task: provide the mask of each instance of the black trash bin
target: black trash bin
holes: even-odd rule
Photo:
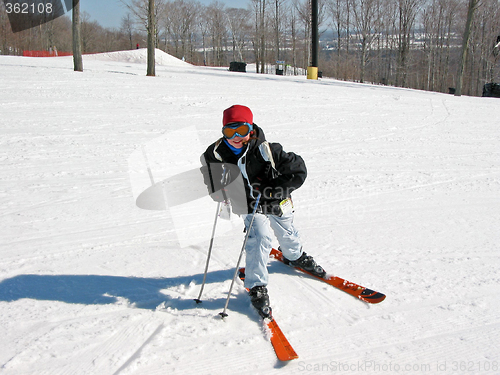
[[[483,91],[482,96],[485,97],[493,97],[500,98],[500,84],[494,83],[488,83],[483,86]]]
[[[229,70],[231,71],[240,72],[246,72],[246,66],[247,64],[243,62],[239,62],[233,61],[234,62],[230,62]]]

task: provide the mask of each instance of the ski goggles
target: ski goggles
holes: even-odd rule
[[[227,125],[223,127],[222,132],[223,136],[227,139],[232,139],[236,137],[237,136],[243,138],[247,136],[253,129],[253,125],[245,122],[238,122],[240,123],[235,123]]]

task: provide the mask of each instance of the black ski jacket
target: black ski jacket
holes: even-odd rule
[[[268,143],[274,165],[264,150],[266,141],[263,130],[254,123],[254,130],[250,140],[240,155],[236,156],[222,139],[210,145],[201,157],[204,180],[213,199],[221,201],[230,198],[234,212],[239,214],[246,213],[251,213],[255,205],[255,201],[260,191],[261,195],[258,211],[267,214],[280,215],[279,202],[286,198],[291,197],[291,193],[303,184],[307,175],[307,171],[304,160],[298,155],[292,152],[285,152],[279,143]],[[245,209],[241,206],[242,196],[241,192],[223,187],[230,185],[237,178],[240,173],[243,178],[245,201]],[[223,170],[224,166],[228,172],[226,178],[222,181]]]

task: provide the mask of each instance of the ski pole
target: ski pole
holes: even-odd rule
[[[250,233],[254,220],[257,209],[261,195],[261,193],[259,193],[254,206],[252,214],[252,218],[248,227],[241,251],[240,252],[235,271],[232,280],[226,301],[223,312],[219,313],[223,319],[229,315],[226,312],[229,302],[233,286],[239,270],[239,265],[241,261],[244,250]]]
[[[201,298],[204,288],[206,281],[207,274],[212,250],[215,234],[216,226],[218,218],[220,211],[221,202],[219,200],[217,207],[215,216],[214,223],[211,236],[205,269],[202,283],[198,298],[194,299],[197,304],[202,303]],[[224,167],[221,180],[221,184],[225,185],[226,181],[225,180],[227,172],[226,168]],[[227,199],[226,195],[225,195],[224,190],[222,193],[225,199]],[[213,190],[213,185],[212,188]]]
[[[202,283],[198,298],[193,300],[198,304],[201,303],[201,297],[203,292],[209,265],[215,234],[216,226],[219,214],[221,202],[218,202],[215,218],[210,242],[209,247],[204,274]]]

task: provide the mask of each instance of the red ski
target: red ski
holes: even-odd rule
[[[315,275],[297,267],[293,267],[298,270],[324,282],[347,293],[360,299],[365,302],[373,304],[380,303],[387,297],[381,293],[348,281],[336,276],[330,275],[327,274],[323,279]],[[273,258],[278,260],[284,263],[284,258],[282,252],[278,250],[273,248],[270,254]]]
[[[277,323],[274,317],[272,320],[264,319],[264,322],[271,331],[271,336],[270,340],[272,344],[278,359],[281,361],[288,361],[299,358],[297,354],[281,330]]]
[[[273,347],[275,351],[277,358],[281,361],[288,361],[299,358],[297,354],[281,330],[279,326],[274,317],[262,319],[263,324],[268,328],[271,334],[270,340]],[[239,272],[239,276],[242,281],[244,281],[245,275],[245,269],[240,267]]]

